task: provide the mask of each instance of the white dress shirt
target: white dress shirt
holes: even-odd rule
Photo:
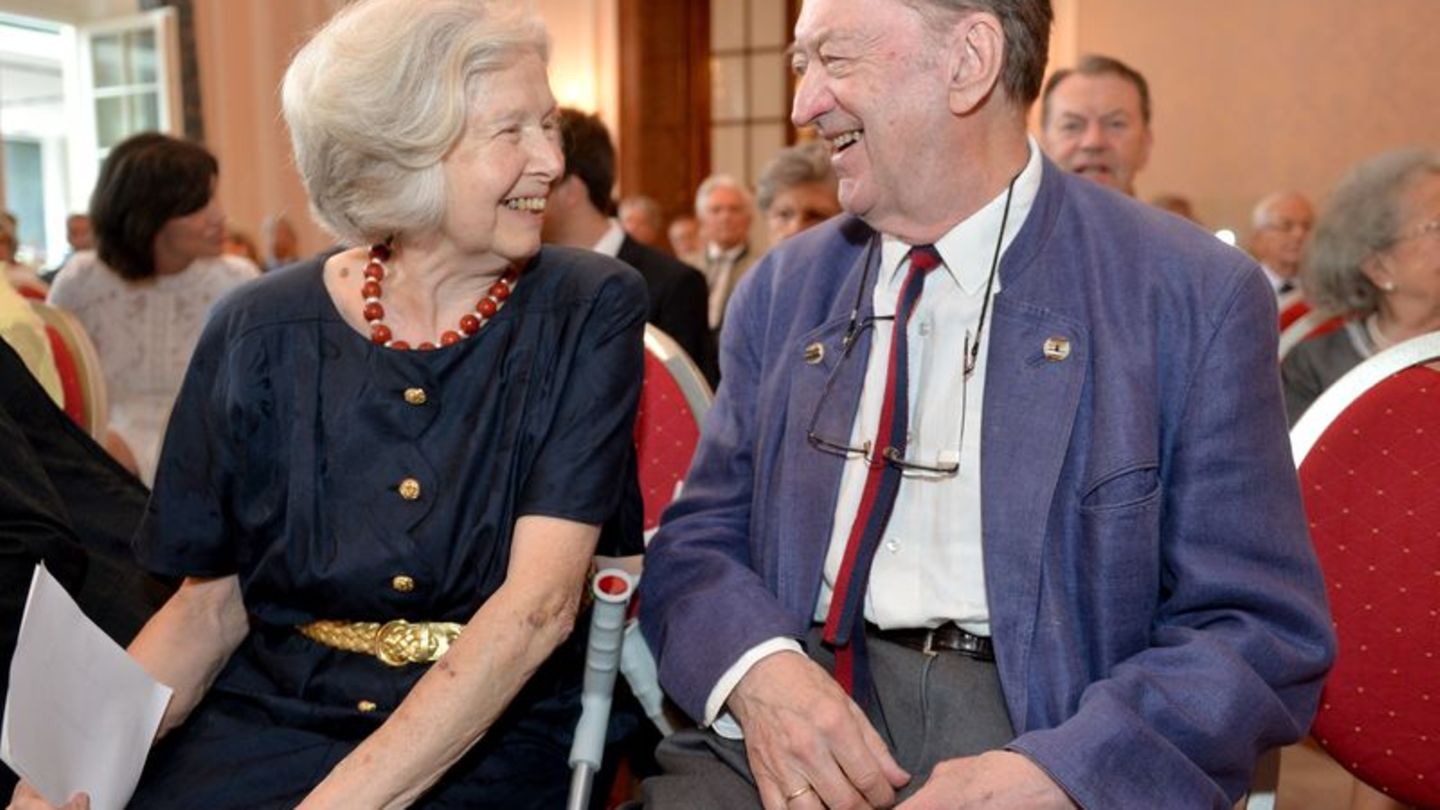
[[[930,274],[908,323],[909,436],[907,459],[932,466],[959,458],[959,473],[947,477],[906,475],[902,480],[887,527],[872,564],[864,607],[865,619],[883,628],[935,627],[953,619],[974,634],[988,635],[989,621],[981,546],[980,440],[984,376],[991,323],[981,333],[977,366],[967,382],[963,373],[966,334],[975,335],[998,238],[1003,254],[1023,226],[1039,189],[1042,167],[1038,145],[1031,139],[1029,160],[1015,182],[1003,237],[1000,230],[1007,194],[1005,190],[935,243],[945,268]],[[845,462],[814,619],[823,623],[866,478],[868,464],[858,456]],[[875,321],[859,408],[852,429],[852,447],[874,439],[884,393],[893,321]],[[749,650],[719,680],[707,700],[705,720],[724,736],[738,736],[738,725],[720,711],[733,688],[756,662],[777,651],[802,649],[793,639],[776,637]],[[875,316],[893,316],[909,264],[909,245],[885,235],[873,301]],[[1001,292],[998,273],[991,294]]]
[[[1283,288],[1285,284],[1290,283],[1294,289],[1294,280],[1282,277],[1266,264],[1261,263],[1260,266],[1272,288],[1278,296],[1284,292]]]
[[[616,218],[609,218],[609,226],[606,231],[592,248],[596,252],[612,257],[616,257],[625,237],[625,232]]]

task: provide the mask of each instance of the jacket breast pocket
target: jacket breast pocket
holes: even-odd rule
[[[1125,467],[1103,476],[1088,486],[1081,496],[1080,507],[1082,513],[1094,513],[1143,507],[1159,499],[1161,491],[1157,463],[1142,463]]]
[[[1092,584],[1076,597],[1085,603],[1076,608],[1095,618],[1095,626],[1103,627],[1109,648],[1128,654],[1143,649],[1162,590],[1160,535],[1163,509],[1162,492],[1157,465],[1142,463],[1103,477],[1083,493],[1078,511],[1079,545],[1069,563],[1078,569],[1077,580]]]

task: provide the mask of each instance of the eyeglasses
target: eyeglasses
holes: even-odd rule
[[[1402,242],[1433,235],[1440,235],[1440,219],[1435,219],[1420,224],[1398,235],[1391,243],[1392,245],[1401,243]]]
[[[943,453],[933,465],[904,458],[904,450],[889,446],[882,448],[877,459],[872,442],[867,441],[860,447],[852,446],[848,440],[840,441],[823,437],[817,431],[824,405],[832,399],[831,394],[840,370],[851,354],[856,340],[867,329],[871,329],[876,321],[894,320],[893,316],[878,316],[860,317],[862,298],[870,288],[867,283],[874,262],[879,233],[872,236],[862,260],[862,272],[849,322],[841,342],[841,356],[827,380],[807,429],[807,442],[821,452],[848,458],[864,458],[872,467],[879,463],[891,464],[907,477],[942,478],[955,476],[959,470],[960,452],[963,448],[968,385],[977,365],[981,339],[991,302],[993,286],[998,270],[1015,184],[1023,170],[1023,166],[1009,181],[989,273],[983,295],[981,310],[974,333],[966,331],[962,360],[961,418],[959,435],[952,461],[946,461]],[[913,443],[906,439],[907,448]]]
[[[889,446],[877,449],[870,440],[857,447],[847,441],[823,437],[818,430],[826,404],[832,401],[832,390],[844,364],[850,357],[856,340],[879,321],[894,321],[893,316],[865,317],[854,324],[843,337],[840,358],[831,372],[809,422],[806,435],[808,443],[819,451],[849,459],[863,458],[872,466],[883,463],[893,465],[906,477],[929,478],[943,478],[958,475],[960,453],[964,441],[968,384],[974,368],[970,361],[972,336],[967,329],[966,340],[965,365],[961,383],[960,428],[955,449],[952,454],[941,453],[934,463],[927,463],[903,457],[905,451]]]
[[[1309,233],[1313,226],[1312,222],[1308,220],[1296,220],[1285,218],[1281,218],[1266,223],[1260,226],[1259,230],[1267,230],[1285,233],[1298,232],[1303,235]]]

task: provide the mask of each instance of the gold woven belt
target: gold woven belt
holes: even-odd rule
[[[312,640],[335,649],[372,655],[387,665],[398,667],[413,663],[429,663],[438,660],[460,634],[463,625],[450,622],[408,622],[404,620],[395,620],[384,623],[320,620],[296,626],[299,632]]]

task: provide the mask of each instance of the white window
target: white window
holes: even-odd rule
[[[132,134],[148,130],[177,134],[182,130],[178,62],[178,30],[175,11],[169,8],[91,21],[76,18],[62,2],[43,6],[65,14],[63,20],[0,13],[0,131],[5,143],[5,206],[19,215],[23,258],[41,266],[52,265],[65,255],[64,220],[69,213],[86,210],[100,165],[111,147]],[[111,3],[112,11],[125,3]]]

